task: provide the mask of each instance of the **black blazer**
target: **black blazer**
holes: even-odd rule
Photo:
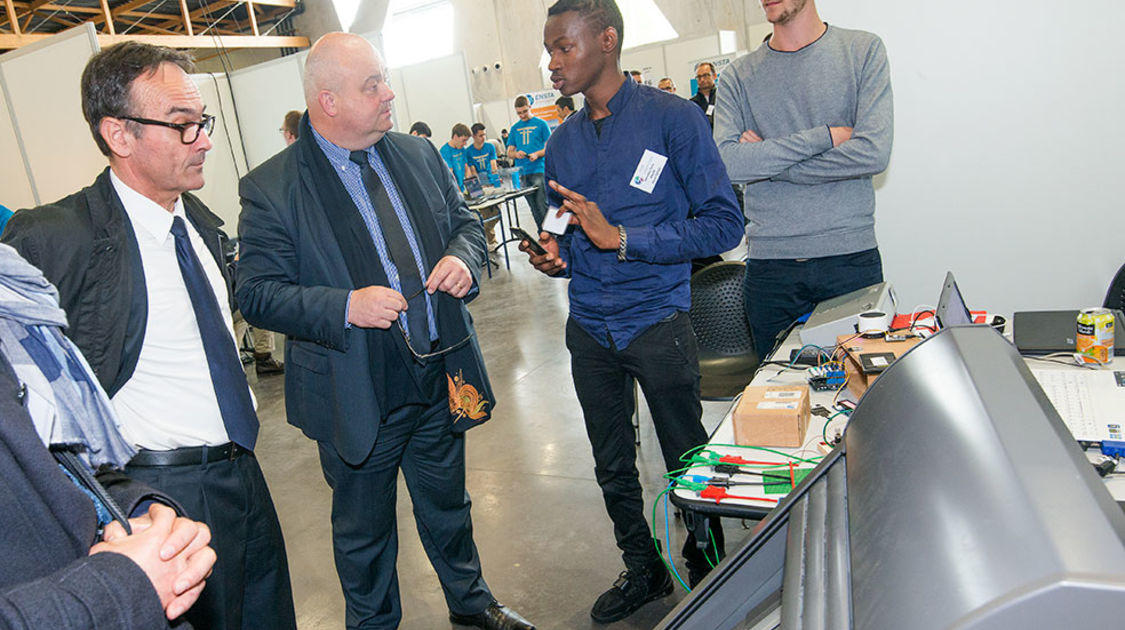
[[[68,317],[67,335],[79,347],[107,393],[112,396],[127,382],[135,370],[147,323],[147,293],[139,249],[132,226],[110,179],[108,166],[92,185],[53,203],[15,213],[11,218],[0,240],[12,246],[28,261],[43,271],[47,279],[58,288],[60,305]],[[224,222],[191,193],[182,194],[186,216],[202,237],[229,285],[231,281],[222,253],[227,236],[220,229]]]
[[[380,422],[390,410],[384,403],[401,374],[386,358],[391,351],[410,360],[399,331],[346,327],[346,310],[349,291],[366,285],[355,282],[348,261],[350,244],[339,242],[338,233],[357,243],[371,240],[362,224],[355,227],[355,238],[338,223],[360,215],[316,142],[306,114],[298,141],[249,173],[241,181],[240,250],[236,294],[243,315],[252,325],[286,334],[286,401],[288,421],[313,439],[333,444],[343,459],[353,464],[363,461],[375,443]],[[479,219],[468,210],[448,169],[428,140],[398,133],[388,133],[376,146],[406,202],[422,243],[427,273],[444,254],[461,258],[474,275],[474,287],[464,301],[439,292],[437,302],[440,335],[445,340],[472,328],[465,301],[478,293],[476,274],[484,261],[485,243]],[[485,415],[473,422],[487,420],[493,398],[476,338],[469,344],[445,356],[446,372],[464,378],[485,401]],[[377,255],[365,258],[374,277],[386,278]],[[447,333],[451,326],[462,332]]]
[[[108,630],[163,628],[167,626],[159,598],[141,568],[123,555],[109,552],[88,556],[89,549],[96,541],[97,520],[92,502],[63,473],[41,441],[22,402],[20,384],[5,356],[0,355],[0,479],[0,528],[4,533],[4,542],[0,547],[0,627],[11,628],[103,629]]]

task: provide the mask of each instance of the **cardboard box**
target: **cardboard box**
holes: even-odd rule
[[[736,445],[798,448],[802,445],[809,422],[810,411],[809,392],[807,385],[787,385],[783,386],[747,386],[733,414],[733,425]]]
[[[847,387],[858,400],[882,371],[906,352],[921,342],[921,338],[913,337],[898,341],[887,341],[882,337],[870,338],[853,335],[838,336],[837,343],[844,346],[844,367],[847,378]],[[871,357],[865,366],[864,355]]]

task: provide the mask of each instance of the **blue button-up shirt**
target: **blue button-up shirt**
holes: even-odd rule
[[[704,113],[688,100],[627,80],[607,105],[612,114],[603,120],[599,137],[585,107],[573,115],[552,134],[546,150],[546,177],[595,201],[610,224],[624,226],[627,234],[626,260],[619,263],[617,250],[598,250],[579,228],[573,227],[559,240],[561,257],[567,262],[571,282],[569,288],[571,317],[603,346],[621,349],[655,323],[676,312],[690,310],[690,260],[731,250],[740,242],[744,223]],[[651,193],[630,185],[646,150],[668,158]],[[562,198],[549,189],[551,206],[560,206]]]
[[[362,181],[362,168],[350,160],[350,151],[338,146],[326,139],[313,128],[315,140],[339,177],[347,192],[359,210],[377,251],[391,288],[401,293],[402,291],[398,270],[391,258],[373,206],[366,188]],[[373,146],[366,149],[369,163],[386,189],[396,214],[401,223],[424,285],[426,277],[426,271],[418,240],[404,203],[387,168]],[[438,339],[436,321],[431,296],[423,290],[431,341]],[[400,313],[399,319],[404,329],[409,330],[405,311]]]

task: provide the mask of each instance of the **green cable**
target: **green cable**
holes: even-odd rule
[[[669,563],[660,549],[656,530],[657,526],[657,508],[661,498],[672,489],[670,485],[659,494],[654,502],[652,512],[652,522],[654,546],[662,562],[668,571],[685,590],[690,593],[690,587],[682,581],[677,572]]]

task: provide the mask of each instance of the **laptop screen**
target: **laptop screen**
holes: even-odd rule
[[[464,180],[464,184],[467,195],[469,199],[476,199],[483,196],[483,188],[478,178],[476,177],[469,177]]]
[[[973,323],[972,317],[966,305],[952,272],[947,272],[935,314],[939,326],[943,328],[953,326],[967,325]]]

